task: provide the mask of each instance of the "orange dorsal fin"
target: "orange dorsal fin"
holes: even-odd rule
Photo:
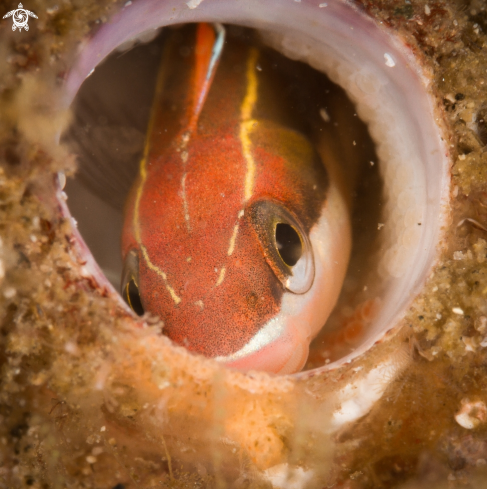
[[[196,127],[197,122],[212,83],[223,49],[225,34],[224,28],[219,24],[214,24],[200,23],[197,27],[195,53],[195,66],[192,84],[191,102],[188,107],[188,116],[189,124],[187,130],[192,133]]]

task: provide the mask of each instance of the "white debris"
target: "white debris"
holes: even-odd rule
[[[431,14],[431,10],[429,6],[429,5],[426,4],[424,8],[425,15],[429,16]]]
[[[340,407],[333,412],[331,424],[332,426],[332,431],[336,431],[346,424],[354,421],[366,415],[374,405],[382,396],[384,392],[397,375],[405,366],[409,359],[407,355],[402,355],[398,353],[397,357],[396,354],[380,365],[374,368],[356,381],[351,382],[342,389],[338,394],[338,398],[340,402]]]
[[[441,351],[441,347],[437,346],[430,348],[430,350],[432,355],[435,356]]]
[[[16,294],[16,289],[12,287],[8,287],[4,290],[3,294],[6,299],[9,299],[13,298]]]
[[[202,2],[204,0],[191,0],[186,3],[186,4],[189,8],[190,9],[194,9],[198,7]]]
[[[64,172],[61,171],[57,173],[57,175],[58,183],[61,190],[63,190],[66,184],[66,177]]]
[[[319,8],[323,8],[328,6],[328,4],[326,3],[321,3],[320,5],[319,3]]]
[[[474,326],[475,328],[479,333],[484,334],[487,332],[487,317],[485,316],[481,316],[475,321]]]
[[[456,261],[460,261],[464,259],[464,253],[461,251],[455,251],[453,254],[453,259]]]
[[[325,122],[330,122],[331,119],[328,113],[325,108],[321,108],[319,112],[319,113],[321,117],[324,121]]]
[[[466,429],[473,429],[487,421],[487,408],[484,402],[480,401],[476,401],[472,402],[465,398],[462,402],[462,406],[458,413],[455,415],[455,419],[459,425]]]
[[[458,315],[464,315],[464,311],[459,307],[454,307],[453,309],[452,307],[452,312]]]
[[[479,344],[478,339],[475,337],[463,337],[462,340],[465,346],[465,350],[471,352],[475,352]]]
[[[386,66],[390,67],[394,67],[396,64],[396,63],[393,57],[388,53],[384,53],[384,57]]]
[[[459,425],[466,429],[472,429],[476,426],[475,425],[472,420],[472,418],[465,413],[460,413],[456,415],[455,414],[455,419]]]
[[[71,341],[69,341],[65,343],[64,347],[66,352],[72,355],[78,355],[79,351],[78,347],[76,343]]]
[[[271,483],[274,488],[279,489],[303,489],[307,487],[314,474],[313,470],[305,470],[300,467],[289,467],[287,463],[283,463],[272,467],[264,471],[265,476]]]

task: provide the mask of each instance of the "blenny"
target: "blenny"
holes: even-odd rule
[[[137,314],[148,312],[164,320],[164,334],[189,350],[214,358],[236,369],[289,373],[299,371],[307,361],[310,343],[325,323],[338,298],[348,262],[351,244],[349,209],[346,193],[340,185],[338,157],[328,153],[323,159],[313,144],[309,113],[319,119],[319,106],[307,111],[304,119],[284,73],[278,69],[272,55],[253,43],[235,38],[225,40],[224,26],[202,23],[184,28],[184,35],[171,35],[165,44],[140,170],[126,203],[122,243],[123,266],[122,295]],[[194,36],[194,50],[183,50],[181,38],[187,43],[187,36]]]

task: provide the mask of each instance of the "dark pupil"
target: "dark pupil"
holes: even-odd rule
[[[291,267],[295,265],[302,255],[302,245],[301,240],[297,232],[291,225],[283,223],[278,223],[276,227],[276,242],[278,251],[285,264]]]
[[[124,298],[133,311],[140,316],[144,315],[144,310],[141,301],[138,288],[133,279],[131,279],[127,284],[125,288]]]

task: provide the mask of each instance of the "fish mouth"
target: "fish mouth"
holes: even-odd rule
[[[353,256],[345,284],[353,283],[356,299],[350,300],[352,293],[343,292],[329,328],[325,328],[310,348],[322,361],[309,362],[304,371],[294,375],[301,378],[338,368],[355,360],[397,328],[411,303],[421,290],[434,264],[443,238],[442,231],[448,219],[450,171],[449,151],[444,141],[443,115],[438,109],[428,68],[421,65],[413,51],[394,35],[358,10],[343,2],[334,1],[318,4],[306,1],[290,2],[277,8],[265,3],[250,1],[244,7],[213,0],[193,1],[183,5],[175,1],[144,0],[128,3],[91,38],[82,45],[77,59],[66,80],[64,105],[69,106],[73,103],[85,79],[104,68],[99,64],[121,46],[150,39],[162,26],[192,22],[216,22],[234,24],[257,29],[264,43],[292,59],[301,61],[326,74],[330,80],[343,88],[355,105],[358,116],[366,124],[377,155],[377,165],[381,195],[375,197],[380,207],[374,236],[365,239],[372,254],[367,272],[357,271],[360,250],[356,250],[356,261]],[[358,307],[360,302],[373,301],[380,306],[366,325],[366,331],[339,350],[328,349],[327,343],[340,325],[339,315],[347,308]],[[89,255],[90,272],[126,311],[126,306],[96,264],[81,235],[76,235],[84,254]],[[75,193],[71,194],[68,187],[71,210],[78,206]],[[75,214],[77,221],[84,221],[83,216]],[[70,210],[64,205],[64,213],[69,214]],[[358,295],[359,288],[366,292]]]

